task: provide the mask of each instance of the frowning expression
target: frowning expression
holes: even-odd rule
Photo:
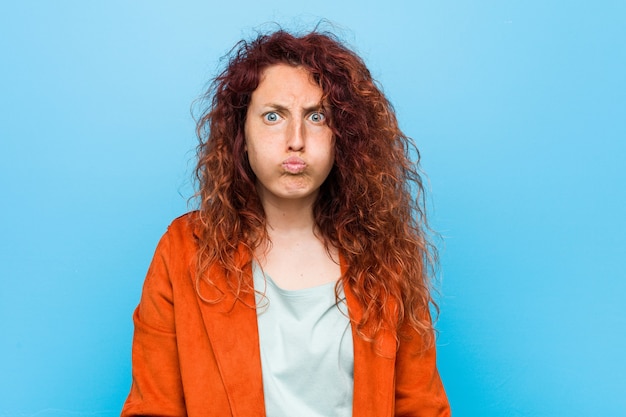
[[[250,165],[257,178],[257,189],[263,203],[270,199],[278,203],[283,200],[305,199],[312,202],[316,197],[320,187],[327,177],[334,163],[334,140],[322,102],[323,91],[313,80],[310,74],[306,69],[278,63],[263,70],[260,83],[252,94],[246,116],[245,129],[246,147]]]

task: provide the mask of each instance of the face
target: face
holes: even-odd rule
[[[312,203],[317,195],[320,187],[327,177],[334,163],[334,139],[322,106],[322,89],[313,82],[309,72],[301,67],[295,67],[283,64],[267,67],[261,74],[261,80],[256,90],[252,94],[246,117],[245,128],[246,147],[250,164],[257,178],[257,187],[260,197],[264,204],[271,201],[276,204],[283,202],[298,200]]]

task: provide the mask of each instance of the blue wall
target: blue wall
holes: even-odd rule
[[[361,53],[395,105],[404,130],[418,141],[432,189],[432,220],[445,239],[442,255],[439,366],[456,416],[626,416],[626,224],[625,220],[626,184],[626,4],[622,1],[414,1],[220,2],[110,1],[100,2],[26,0],[3,5],[0,15],[0,246],[0,416],[117,416],[130,384],[131,315],[139,297],[143,278],[157,241],[171,219],[187,210],[195,140],[189,106],[218,66],[218,58],[261,23],[275,20],[289,27],[309,25],[323,15],[343,29],[343,36]]]

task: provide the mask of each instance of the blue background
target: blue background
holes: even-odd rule
[[[117,416],[130,386],[131,318],[154,247],[170,221],[189,209],[195,141],[190,105],[216,71],[221,56],[265,21],[278,21],[288,28],[309,28],[323,16],[336,24],[340,35],[362,55],[396,107],[404,131],[417,140],[430,181],[432,221],[444,238],[441,267],[439,365],[455,416],[626,416],[626,226],[624,212],[626,197],[626,3],[622,1],[364,1],[183,1],[6,1],[0,12],[0,276],[0,416]]]

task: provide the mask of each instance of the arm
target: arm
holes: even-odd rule
[[[182,417],[187,416],[184,399],[178,359],[172,288],[169,274],[170,246],[167,232],[160,241],[145,280],[141,300],[133,316],[135,328],[132,351],[132,386],[122,411],[121,417],[145,416]]]
[[[409,339],[401,337],[399,349],[397,353],[396,361],[395,416],[448,417],[452,414],[443,385],[436,367],[436,349],[434,345],[424,351],[422,338],[412,329],[401,332],[409,335]]]

